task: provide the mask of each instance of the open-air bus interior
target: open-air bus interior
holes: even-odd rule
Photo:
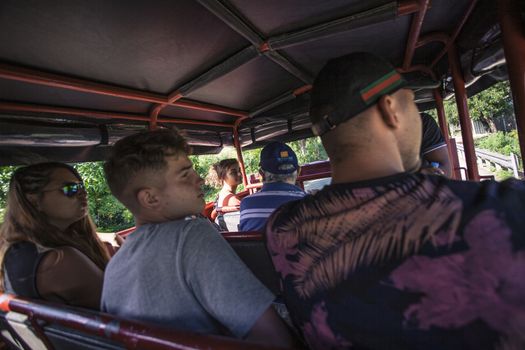
[[[466,159],[466,176],[470,181],[479,179],[466,99],[502,80],[510,80],[522,156],[525,152],[525,43],[523,20],[525,6],[519,0],[423,0],[241,1],[237,0],[123,1],[37,1],[3,0],[0,4],[0,165],[18,165],[50,160],[72,163],[103,160],[113,143],[121,137],[146,129],[177,127],[184,132],[196,155],[218,153],[224,146],[235,146],[241,166],[243,162],[241,150],[255,149],[275,140],[287,142],[312,137],[308,115],[309,93],[315,75],[329,59],[357,51],[370,51],[389,59],[401,71],[437,81],[436,88],[416,91],[416,102],[421,111],[436,109],[440,126],[450,150],[456,178],[460,177],[454,141],[449,135],[443,100],[454,96],[457,104]],[[2,335],[10,347],[25,349],[109,349],[132,348],[172,349],[214,349],[259,348],[229,338],[205,336],[133,323],[104,314],[43,302],[3,295],[0,302]],[[224,236],[260,278],[275,291],[275,276],[266,268],[271,262],[264,251],[262,234],[256,233],[230,232]],[[302,181],[330,176],[328,162],[304,168]],[[243,168],[244,185],[250,186]]]

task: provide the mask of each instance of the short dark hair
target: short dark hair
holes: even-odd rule
[[[112,194],[121,201],[127,185],[136,177],[138,173],[145,171],[162,171],[168,166],[165,157],[181,154],[189,154],[191,150],[186,141],[176,130],[170,129],[160,129],[153,131],[146,131],[131,135],[124,138],[115,143],[107,160],[104,165],[105,176]]]

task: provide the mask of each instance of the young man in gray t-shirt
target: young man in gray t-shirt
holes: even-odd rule
[[[202,185],[203,181],[195,171],[188,157],[189,149],[183,137],[173,130],[158,130],[136,134],[125,138],[116,143],[104,167],[109,186],[113,194],[133,213],[137,228],[128,238],[117,254],[112,258],[105,272],[101,306],[102,310],[119,316],[175,328],[210,334],[226,334],[279,346],[291,346],[291,338],[286,327],[271,306],[274,297],[252,274],[207,219],[193,217],[204,209]]]

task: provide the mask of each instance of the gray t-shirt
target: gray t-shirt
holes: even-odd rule
[[[103,311],[130,319],[154,323],[162,326],[210,334],[221,334],[226,327],[235,337],[243,338],[263,313],[271,304],[274,298],[271,292],[258,281],[207,219],[196,218],[141,226],[129,236],[124,244],[108,264],[105,274],[101,305]]]

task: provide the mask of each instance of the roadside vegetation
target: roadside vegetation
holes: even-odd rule
[[[519,156],[520,154],[520,147],[516,129],[506,133],[501,131],[478,138],[474,141],[476,147],[505,155],[509,155],[513,153]]]

